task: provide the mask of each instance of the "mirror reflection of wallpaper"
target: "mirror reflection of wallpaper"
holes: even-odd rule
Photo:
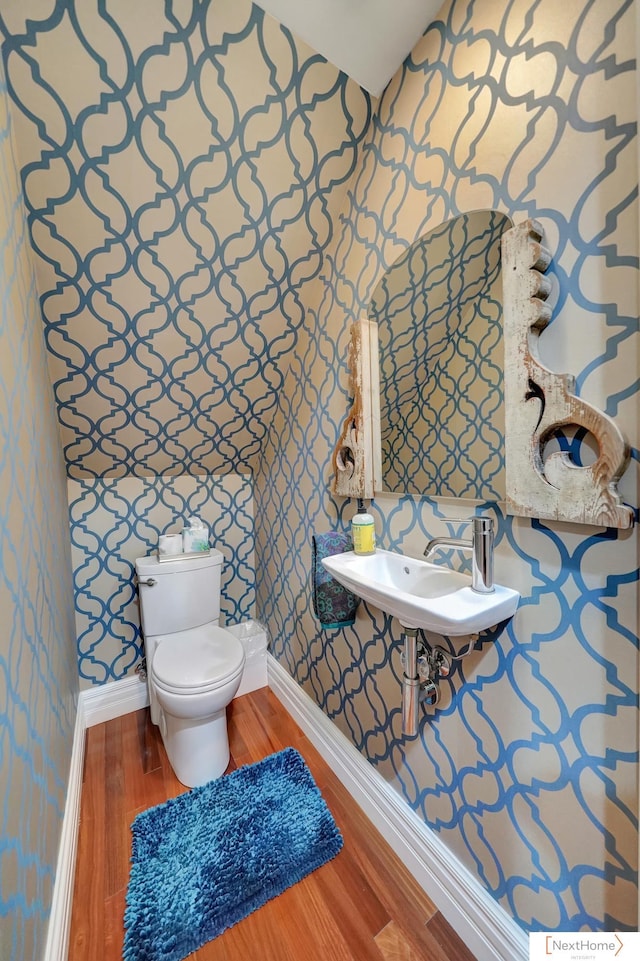
[[[455,218],[432,231],[411,246],[385,274],[374,292],[368,314],[378,322],[380,366],[380,404],[383,489],[396,492],[495,500],[504,500],[504,446],[502,297],[500,269],[500,237],[511,222],[504,215],[490,211],[479,211]]]
[[[8,81],[18,108],[16,120],[29,222],[38,259],[38,279],[52,374],[70,477],[225,473],[249,467],[259,452],[273,405],[304,317],[305,288],[317,277],[370,114],[369,96],[247,0],[210,0],[167,5],[154,0],[103,5],[77,0],[43,5],[39,0],[26,0],[0,9]]]
[[[638,505],[638,240],[635,35],[636,5],[624,0],[606,2],[448,2],[382,97],[353,178],[335,242],[321,277],[323,300],[313,309],[274,418],[256,491],[257,610],[271,632],[275,657],[471,873],[524,930],[637,930],[638,829],[638,534],[509,517],[492,503],[478,506],[497,521],[496,579],[521,591],[520,610],[503,630],[490,632],[444,683],[440,709],[422,717],[417,739],[402,736],[400,626],[375,608],[361,605],[354,628],[324,632],[312,614],[309,590],[310,532],[347,527],[356,505],[327,493],[332,451],[350,398],[346,358],[351,323],[364,314],[382,274],[415,239],[464,210],[500,209],[516,224],[535,216],[545,226],[558,292],[553,322],[542,336],[543,359],[551,369],[576,373],[579,393],[614,416],[634,447],[634,460],[620,487],[626,502]],[[377,495],[372,507],[380,546],[419,557],[429,537],[466,532],[444,520],[453,513],[451,499]],[[449,564],[467,566],[463,556],[452,551]]]

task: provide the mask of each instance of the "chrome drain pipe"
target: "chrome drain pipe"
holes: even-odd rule
[[[420,705],[434,708],[439,702],[441,693],[439,683],[440,677],[449,677],[453,661],[465,656],[474,644],[474,637],[470,638],[470,643],[467,651],[457,657],[449,654],[441,647],[430,648],[428,644],[418,641],[418,629],[403,627],[402,639],[403,647],[401,660],[403,665],[402,688],[402,725],[403,735],[407,737],[415,737],[419,732]]]
[[[402,682],[402,724],[403,734],[408,737],[413,737],[418,734],[419,722],[419,710],[421,687],[421,679],[418,673],[418,655],[417,628],[403,628],[402,640],[403,644],[403,662],[404,668]]]

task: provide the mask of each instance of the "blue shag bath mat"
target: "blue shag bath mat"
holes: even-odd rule
[[[179,961],[338,854],[344,844],[338,828],[300,753],[288,748],[139,814],[132,824],[133,848],[125,914],[124,961]]]

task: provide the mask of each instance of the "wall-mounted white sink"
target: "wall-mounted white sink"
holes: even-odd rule
[[[409,557],[400,553],[378,550],[374,554],[365,556],[349,552],[334,555],[322,559],[322,563],[335,579],[355,594],[387,613],[397,617],[404,627],[425,629],[449,636],[468,635],[489,628],[512,616],[517,609],[520,595],[514,590],[498,585],[492,593],[480,593],[472,590],[469,576],[429,562]]]

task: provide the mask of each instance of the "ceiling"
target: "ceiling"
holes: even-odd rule
[[[442,4],[442,0],[323,0],[322,4],[314,0],[256,0],[258,5],[374,96],[379,97],[388,83],[436,15]]]

